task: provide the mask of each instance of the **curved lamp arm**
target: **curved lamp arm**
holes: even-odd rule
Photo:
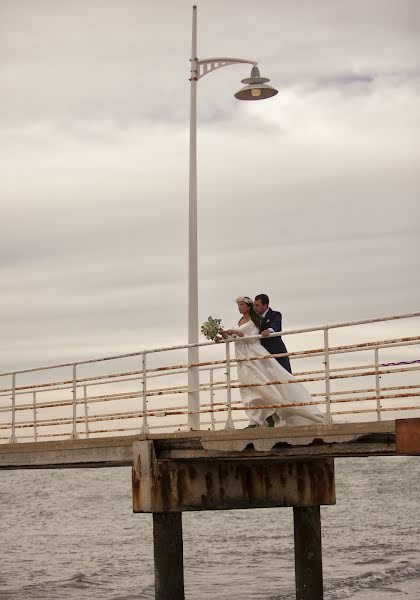
[[[229,65],[238,64],[250,64],[254,66],[258,65],[257,61],[247,60],[249,59],[233,58],[222,57],[218,58],[195,59],[191,61],[191,79],[197,81],[206,75],[213,71]]]

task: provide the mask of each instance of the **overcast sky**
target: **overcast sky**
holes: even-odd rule
[[[419,310],[419,95],[420,89],[418,0],[238,0],[234,1],[202,0],[198,7],[198,56],[235,56],[259,60],[261,70],[279,90],[279,94],[266,102],[240,103],[232,96],[250,69],[237,65],[212,73],[198,83],[199,120],[198,149],[200,322],[213,313],[229,325],[236,317],[235,296],[268,292],[274,307],[282,311],[286,328],[397,314]],[[189,68],[192,2],[181,0],[0,0],[0,138],[1,370],[187,342],[187,269]]]

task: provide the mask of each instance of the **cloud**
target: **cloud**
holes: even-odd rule
[[[418,11],[417,2],[281,2],[244,2],[240,7],[218,1],[199,3],[199,56],[226,55],[256,58],[280,93],[267,103],[240,104],[232,97],[249,67],[229,67],[200,80],[198,147],[200,320],[217,311],[227,322],[237,317],[232,300],[240,294],[267,291],[284,314],[287,327],[406,312],[418,308],[419,286],[414,275],[419,269],[418,146],[417,133],[419,124]],[[2,363],[5,368],[85,356],[186,341],[188,179],[188,60],[190,49],[190,2],[161,2],[158,15],[153,4],[128,0],[120,2],[18,2],[0,2],[1,136],[2,173],[1,177],[2,217],[0,241],[2,294]]]

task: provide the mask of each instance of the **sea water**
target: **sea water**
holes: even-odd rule
[[[1,558],[0,565],[0,600],[138,600],[154,598],[152,515],[132,513],[131,494],[131,470],[127,468],[0,471]],[[420,596],[420,458],[412,457],[335,459],[337,504],[322,508],[322,533],[325,600],[417,600]],[[187,600],[294,600],[293,511],[289,508],[191,513],[183,513],[185,585]]]

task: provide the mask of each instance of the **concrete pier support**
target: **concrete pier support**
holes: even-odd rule
[[[294,515],[295,568],[296,592],[296,600],[323,600],[322,552],[321,543],[321,531],[320,506],[310,506],[308,507],[294,507],[293,511]]]
[[[133,443],[133,511],[137,513],[153,513],[154,533],[154,551],[156,580],[156,600],[184,600],[182,522],[182,511],[223,510],[281,507],[294,507],[295,552],[297,600],[323,600],[320,512],[320,505],[335,504],[334,460],[329,458],[306,460],[285,460],[274,455],[267,460],[264,456],[250,457],[238,452],[231,452],[232,456],[201,456],[197,460],[189,448],[181,458],[168,456],[164,449],[149,438]]]
[[[172,512],[170,513],[153,513],[153,520],[154,555],[155,573],[155,600],[184,600],[183,544],[182,529],[182,512]]]

